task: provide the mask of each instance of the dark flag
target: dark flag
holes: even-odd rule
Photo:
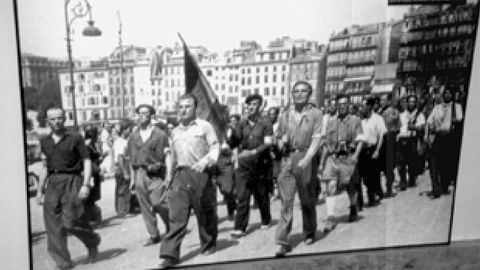
[[[216,95],[209,84],[194,58],[191,54],[185,42],[179,33],[178,35],[183,44],[184,52],[184,67],[185,77],[186,93],[191,93],[196,97],[198,102],[196,112],[198,118],[205,120],[211,123],[215,129],[218,137],[220,141],[223,141],[223,135],[226,128],[226,108],[220,104]]]

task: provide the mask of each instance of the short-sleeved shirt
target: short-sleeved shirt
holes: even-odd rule
[[[359,134],[362,134],[362,126],[360,118],[356,116],[352,115],[348,115],[341,119],[336,115],[329,118],[327,123],[326,132],[326,144],[330,147],[334,149],[339,142],[343,142],[350,143],[354,142]]]
[[[384,119],[381,116],[374,112],[372,112],[371,116],[362,120],[362,126],[364,138],[368,146],[372,146],[377,144],[378,142],[379,137],[384,135],[387,131],[387,130]]]
[[[382,114],[383,119],[384,119],[387,130],[390,132],[399,130],[401,125],[400,120],[400,113],[397,109],[392,107],[388,107]]]
[[[83,159],[89,159],[89,152],[86,146],[83,138],[80,134],[73,131],[67,131],[58,143],[55,143],[51,135],[42,139],[41,140],[41,151],[46,157],[47,168],[49,172],[57,171],[65,173],[80,173],[83,169]]]
[[[250,150],[255,149],[265,143],[265,136],[273,136],[273,127],[269,118],[265,117],[258,117],[251,125],[248,119],[242,120],[239,125],[240,139],[240,150]]]
[[[428,122],[435,130],[440,131],[445,131],[449,132],[451,127],[452,117],[452,103],[443,103],[435,106],[432,111],[428,118]],[[455,102],[455,120],[463,120],[463,114],[461,105]]]
[[[147,141],[143,141],[139,129],[132,133],[128,141],[127,154],[133,167],[145,167],[152,164],[159,163],[165,164],[165,159],[166,153],[169,148],[169,142],[167,134],[159,128],[155,127]]]
[[[218,137],[212,125],[207,121],[200,119],[195,119],[185,126],[181,123],[173,129],[171,134],[172,142],[172,149],[175,160],[176,166],[185,166],[190,167],[202,159],[207,157],[209,165],[217,163],[220,151],[220,146]]]
[[[417,110],[410,112],[406,110],[400,114],[401,126],[399,136],[404,138],[417,136],[416,131],[410,130],[408,130],[408,127],[409,123],[415,123],[414,124],[417,128],[423,126],[425,123],[425,118],[423,114],[424,113],[418,112],[417,114]]]
[[[279,140],[285,135],[287,136],[289,145],[294,148],[298,149],[307,150],[312,142],[313,138],[322,136],[322,112],[309,103],[299,112],[292,107],[291,107],[281,114],[279,118],[279,131],[277,136]]]

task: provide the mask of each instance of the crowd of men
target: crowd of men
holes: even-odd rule
[[[235,224],[230,236],[240,238],[247,234],[252,196],[261,218],[261,229],[266,230],[272,226],[272,215],[279,217],[274,241],[278,246],[274,256],[282,257],[292,250],[290,239],[294,211],[302,211],[304,244],[311,245],[316,241],[317,221],[317,204],[320,198],[325,200],[326,212],[324,232],[335,229],[335,204],[339,194],[346,191],[350,204],[349,222],[356,222],[364,206],[375,207],[383,200],[416,185],[417,179],[428,167],[432,184],[431,199],[449,193],[449,185],[455,180],[458,163],[463,114],[461,105],[453,101],[453,88],[444,88],[441,98],[424,99],[421,104],[417,95],[409,95],[396,104],[390,95],[366,97],[362,104],[351,104],[348,96],[340,95],[330,100],[326,109],[318,108],[309,102],[313,88],[307,81],[297,81],[292,88],[292,104],[284,108],[271,108],[267,111],[262,111],[263,99],[258,93],[246,97],[247,111],[242,115],[230,115],[228,126],[222,134],[210,123],[196,117],[197,99],[192,93],[181,96],[178,102],[178,120],[165,124],[154,125],[155,109],[149,105],[140,105],[136,110],[138,122],[122,121],[115,127],[116,137],[113,141],[104,140],[95,127],[87,127],[82,135],[65,127],[65,112],[60,108],[50,108],[46,114],[53,133],[41,140],[41,150],[49,176],[40,182],[37,202],[43,205],[48,241],[48,251],[59,269],[73,268],[66,240],[67,232],[79,238],[87,247],[89,260],[95,261],[101,236],[94,232],[91,222],[101,220],[101,212],[94,203],[100,199],[101,163],[111,153],[116,183],[115,194],[115,209],[119,217],[124,218],[131,216],[137,201],[148,235],[145,246],[160,243],[160,268],[167,268],[179,263],[180,248],[193,209],[197,219],[202,255],[215,253],[218,230],[217,201],[217,186],[223,195],[228,217]],[[280,199],[280,213],[271,213],[270,203],[274,199]],[[162,238],[157,225],[157,213],[165,225],[166,231]],[[300,209],[294,210],[294,199],[298,193]],[[394,186],[396,170],[400,180],[398,186]],[[107,151],[101,149],[102,142],[106,142]],[[385,177],[385,189],[381,179],[382,172]]]

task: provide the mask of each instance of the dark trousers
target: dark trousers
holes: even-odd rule
[[[96,246],[100,243],[100,238],[92,229],[88,222],[84,209],[84,202],[77,197],[83,182],[82,176],[70,174],[55,174],[48,176],[44,202],[44,219],[48,240],[47,245],[49,253],[59,267],[67,266],[72,264],[70,255],[67,244],[67,232],[80,239],[87,248],[91,248]]]
[[[400,187],[406,187],[407,183],[407,171],[408,173],[408,185],[412,186],[415,185],[417,176],[419,175],[421,170],[423,170],[420,164],[421,160],[418,154],[417,147],[417,138],[413,137],[414,138],[401,138],[398,143],[398,170],[400,178]]]
[[[220,162],[220,159],[217,165],[217,170],[215,178],[215,182],[223,196],[224,196],[224,200],[226,204],[227,210],[227,215],[233,215],[237,206],[236,207],[235,188],[235,178],[231,161],[227,161],[223,160],[225,162]],[[230,157],[227,158],[230,159]]]
[[[101,209],[97,204],[96,206],[96,201],[100,200],[101,196],[101,182],[103,181],[103,177],[99,174],[95,174],[91,177],[93,177],[94,186],[90,189],[90,193],[84,203],[85,211],[85,215],[87,216],[87,220],[90,221],[101,222],[102,217],[102,213]]]
[[[131,212],[130,205],[131,207],[131,198],[130,183],[130,179],[125,179],[122,171],[117,169],[115,176],[115,180],[116,184],[115,189],[115,210],[118,216],[124,216]]]
[[[392,186],[394,182],[395,178],[394,171],[396,164],[396,138],[397,132],[390,131],[385,134],[380,156],[381,170],[385,173],[386,181],[386,185],[387,193],[392,193]]]
[[[317,226],[316,205],[318,197],[319,187],[319,182],[316,176],[317,166],[313,166],[311,161],[306,168],[300,169],[297,165],[299,161],[304,157],[306,152],[304,151],[291,153],[290,156],[284,158],[278,179],[279,194],[281,202],[280,219],[276,229],[276,243],[280,245],[290,245],[289,238],[292,229],[293,219],[293,210],[295,194],[298,189],[298,195],[300,200],[303,223],[303,233],[305,238],[315,237],[315,234]]]
[[[154,200],[161,195],[157,192],[163,185],[163,180],[159,177],[155,177],[148,174],[145,169],[141,168],[135,170],[135,188],[137,197],[139,202],[142,215],[144,221],[148,232],[150,235],[150,237],[156,237],[160,236],[160,234],[157,226],[157,222],[156,213],[158,213],[163,221],[165,225],[167,232],[169,228],[169,217],[168,210],[166,203],[162,205],[152,202]]]
[[[361,178],[362,178],[367,189],[367,193],[369,201],[369,203],[374,203],[376,200],[376,195],[383,196],[383,190],[381,186],[380,169],[379,159],[373,159],[372,156],[377,146],[370,146],[362,149],[359,159],[359,173]]]
[[[454,149],[455,145],[453,141],[454,137],[449,133],[438,133],[435,137],[431,150],[430,166],[432,186],[432,194],[437,195],[448,192],[448,187],[451,181],[453,181],[456,177],[456,167],[458,167],[457,158],[454,151],[460,151],[460,149]]]
[[[197,218],[201,248],[204,251],[215,246],[218,232],[217,221],[218,223],[216,199],[216,189],[211,177],[208,173],[199,173],[187,168],[179,170],[175,173],[171,189],[168,194],[169,216],[170,229],[167,234],[163,239],[160,250],[160,257],[165,258],[178,259],[180,255],[180,249],[181,243],[186,233],[191,210],[193,209]]]
[[[235,171],[236,187],[237,209],[237,213],[235,221],[234,230],[246,231],[249,221],[251,194],[253,196],[258,206],[260,213],[262,226],[271,223],[271,218],[269,194],[267,177],[269,172],[266,168],[260,169],[257,164],[244,163],[245,161],[240,160],[239,168]]]

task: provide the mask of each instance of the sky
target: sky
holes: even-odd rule
[[[73,58],[94,58],[109,55],[118,44],[118,19],[116,13],[120,13],[123,27],[122,38],[124,46],[132,44],[147,47],[160,46],[172,46],[178,41],[177,32],[181,33],[188,45],[202,45],[211,51],[219,53],[238,47],[242,39],[255,40],[264,46],[277,37],[286,36],[315,40],[326,45],[332,32],[341,30],[353,24],[364,24],[387,21],[393,18],[398,20],[402,17],[407,7],[387,7],[387,0],[236,0],[116,0],[112,1],[102,0],[90,0],[95,24],[104,33],[99,37],[84,37],[80,33],[87,24],[88,17],[76,19],[71,26],[74,30],[72,46]],[[59,58],[67,58],[65,35],[64,1],[54,0],[17,0],[21,52]],[[73,6],[78,0],[71,0],[69,7]]]

